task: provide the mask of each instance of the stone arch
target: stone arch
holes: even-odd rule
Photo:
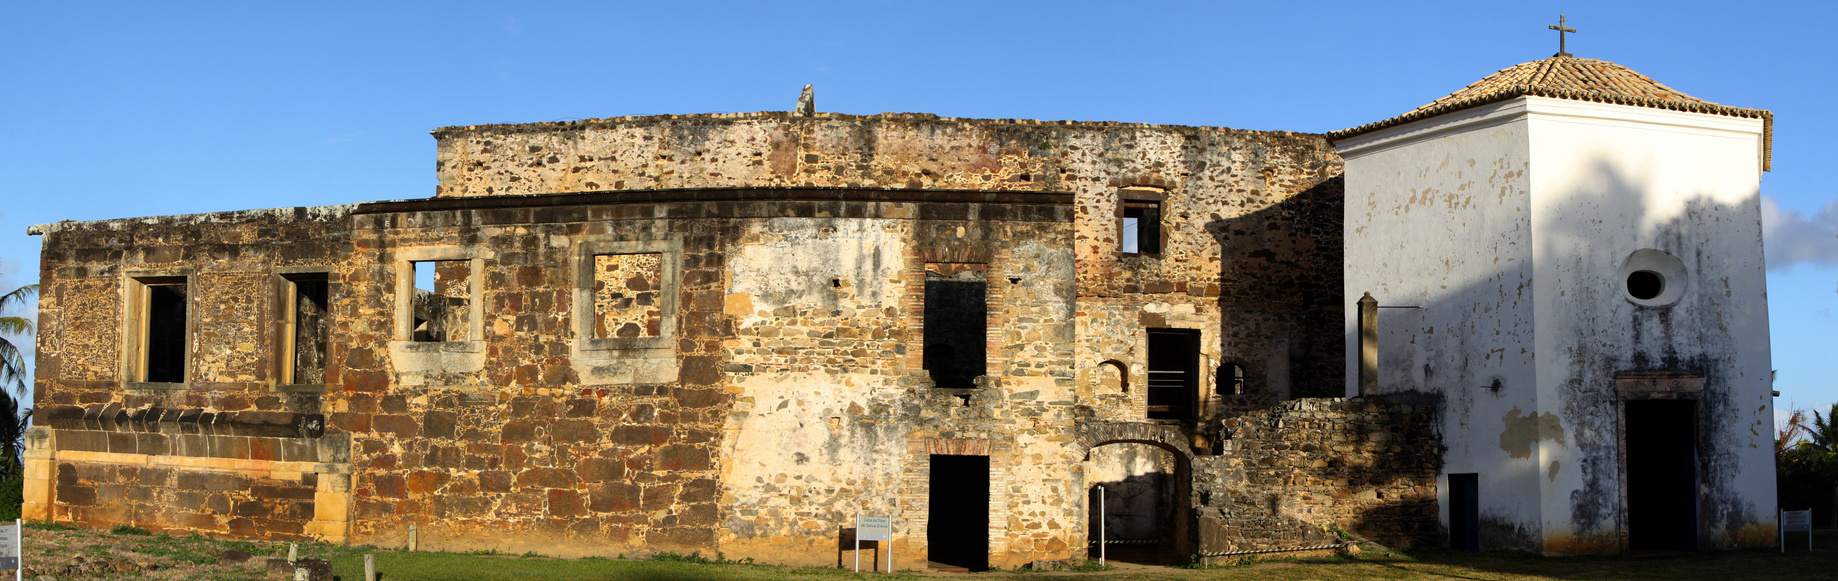
[[[1092,449],[1106,445],[1131,443],[1148,445],[1170,453],[1174,460],[1175,473],[1172,477],[1174,488],[1168,499],[1172,509],[1170,516],[1172,525],[1161,551],[1164,564],[1183,564],[1188,555],[1195,553],[1195,501],[1192,491],[1193,452],[1187,436],[1176,426],[1139,422],[1086,421],[1079,424],[1075,441],[1081,452],[1081,461],[1090,461]],[[1095,537],[1096,531],[1087,530],[1087,538]],[[1087,506],[1088,513],[1096,507]],[[1096,558],[1095,552],[1088,558]]]
[[[1127,364],[1111,358],[1098,364],[1098,393],[1122,393],[1126,394],[1130,392],[1129,369]],[[1110,390],[1111,383],[1114,377],[1115,391]]]
[[[1075,441],[1080,448],[1082,459],[1089,460],[1091,448],[1112,443],[1142,443],[1162,448],[1175,454],[1179,463],[1191,464],[1193,456],[1189,438],[1179,427],[1154,423],[1136,422],[1088,421],[1080,424]]]

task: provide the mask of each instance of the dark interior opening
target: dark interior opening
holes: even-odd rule
[[[1217,370],[1215,381],[1215,392],[1221,396],[1235,396],[1244,394],[1245,380],[1244,367],[1233,363],[1224,363]]]
[[[973,388],[975,378],[986,374],[986,338],[987,322],[986,285],[982,271],[964,270],[948,276],[928,268],[925,290],[923,363],[938,388]]]
[[[1629,548],[1636,551],[1695,551],[1697,547],[1696,462],[1696,402],[1691,400],[1653,400],[1626,402],[1626,422],[1623,432],[1626,454],[1625,461]]]
[[[1629,294],[1638,300],[1650,300],[1660,295],[1664,289],[1664,279],[1657,273],[1650,271],[1637,271],[1629,275],[1627,279],[1627,286]]]
[[[1449,548],[1455,550],[1474,551],[1479,550],[1478,533],[1479,528],[1478,489],[1478,474],[1474,473],[1448,474],[1449,496]]]
[[[989,456],[930,455],[930,487],[927,536],[928,560],[938,566],[976,571],[987,570],[988,564]]]
[[[295,279],[294,315],[295,319],[293,333],[292,384],[324,384],[324,377],[327,330],[329,326],[329,318],[327,310],[329,285],[323,276]]]
[[[1149,329],[1147,405],[1148,417],[1154,419],[1189,419],[1193,414],[1199,368],[1200,331],[1191,329]]]
[[[147,288],[147,329],[145,351],[146,356],[144,381],[151,382],[178,383],[185,381],[185,367],[187,308],[187,288],[185,284],[149,284]]]

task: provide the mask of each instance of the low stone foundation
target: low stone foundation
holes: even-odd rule
[[[260,424],[233,421],[234,414],[184,414],[182,410],[140,410],[134,414],[83,417],[50,419],[50,425],[33,428],[26,434],[24,519],[73,523],[100,528],[122,524],[153,530],[275,540],[319,540],[342,543],[348,536],[350,482],[349,435],[319,435],[316,421]]]
[[[1221,455],[1195,458],[1193,489],[1197,492],[1200,545],[1202,553],[1293,548],[1343,542],[1339,531],[1399,548],[1435,543],[1438,523],[1436,484],[1441,448],[1435,429],[1435,404],[1381,399],[1296,399],[1223,419]]]

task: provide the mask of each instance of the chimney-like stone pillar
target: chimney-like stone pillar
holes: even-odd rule
[[[1377,302],[1368,292],[1358,301],[1359,311],[1358,319],[1359,325],[1359,375],[1358,379],[1359,395],[1364,397],[1377,395]]]

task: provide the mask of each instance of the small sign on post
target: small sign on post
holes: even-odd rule
[[[1781,553],[1785,553],[1785,534],[1789,532],[1803,532],[1807,533],[1809,553],[1812,551],[1811,526],[1811,509],[1795,511],[1779,511],[1779,524]]]
[[[11,570],[15,571],[15,578],[19,577],[18,573],[22,572],[22,543],[23,531],[22,522],[16,519],[13,525],[0,525],[0,569]]]
[[[855,544],[855,571],[860,572],[860,546],[862,540],[878,541],[886,543],[886,557],[888,573],[892,573],[892,560],[891,549],[892,533],[890,517],[867,517],[858,515],[856,521]]]

